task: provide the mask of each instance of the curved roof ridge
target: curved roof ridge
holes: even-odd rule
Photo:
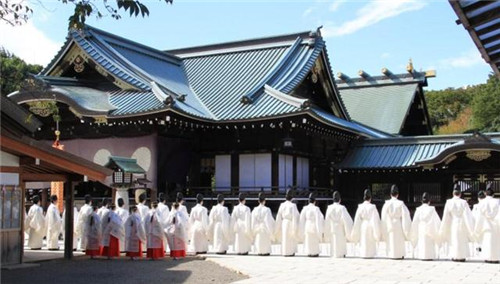
[[[292,96],[284,93],[266,84],[265,83],[264,88],[264,89],[267,94],[272,96],[277,99],[295,107],[300,109],[308,107],[310,103],[308,99],[303,99],[295,97]]]

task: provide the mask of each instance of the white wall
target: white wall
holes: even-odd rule
[[[0,151],[0,166],[19,167],[19,157],[6,152]]]
[[[266,153],[264,154],[243,154],[239,156],[239,186],[241,187],[240,191],[251,190],[259,190],[262,186],[266,190],[270,190],[272,183],[272,172],[271,153]]]
[[[227,187],[227,191],[231,185],[231,155],[217,155],[215,158],[215,179],[216,187],[217,189]]]

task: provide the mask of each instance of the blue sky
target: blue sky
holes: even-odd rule
[[[436,1],[403,0],[399,1],[252,1],[188,1],[174,0],[174,5],[168,5],[158,0],[143,0],[148,6],[151,13],[147,18],[131,18],[124,14],[121,20],[117,21],[108,16],[100,19],[91,16],[87,23],[101,29],[159,49],[170,49],[252,38],[313,30],[322,25],[322,34],[326,41],[330,60],[335,73],[341,71],[354,78],[360,68],[372,75],[381,74],[381,68],[386,67],[395,73],[403,73],[410,57],[417,70],[435,69],[438,77],[429,79],[429,89],[442,89],[448,87],[461,87],[485,82],[492,69],[484,62],[464,27],[454,24],[457,18],[448,2],[444,0]],[[33,2],[34,14],[30,22],[21,27],[10,27],[0,22],[0,44],[30,63],[47,64],[64,42],[67,31],[67,20],[73,8],[71,4],[65,5],[58,1],[42,1],[42,5]]]

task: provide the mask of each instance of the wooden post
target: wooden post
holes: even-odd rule
[[[71,178],[64,183],[64,187],[65,209],[66,211],[64,223],[65,228],[64,245],[64,258],[70,260],[73,256],[73,238],[74,226],[73,222],[74,220],[73,213],[74,193],[73,186]]]

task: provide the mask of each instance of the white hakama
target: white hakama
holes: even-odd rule
[[[79,213],[78,214],[78,221],[75,228],[76,230],[76,235],[78,236],[79,240],[79,246],[81,250],[85,250],[87,246],[87,233],[86,229],[88,228],[88,223],[90,216],[93,212],[92,206],[88,205],[89,204],[84,204],[80,209]]]
[[[212,207],[209,216],[209,236],[213,244],[213,250],[217,253],[225,253],[227,250],[229,245],[230,239],[229,229],[230,225],[230,216],[227,207],[220,204],[216,204],[218,205]]]
[[[191,213],[189,219],[189,225],[190,229],[189,236],[190,242],[192,249],[195,253],[206,253],[208,250],[208,240],[207,238],[209,226],[208,217],[208,209],[200,204],[198,204],[191,209]]]
[[[436,247],[439,246],[440,241],[439,237],[440,219],[434,207],[424,203],[416,209],[413,220],[410,237],[413,247],[416,248],[416,258],[424,260],[429,260],[436,259],[438,256],[436,252]]]
[[[47,226],[47,246],[49,250],[55,250],[59,249],[59,243],[58,245],[59,238],[62,228],[62,219],[59,211],[56,205],[50,204],[48,208],[46,216]]]
[[[500,216],[499,201],[491,196],[485,196],[487,197],[478,204],[478,215],[479,215],[475,224],[475,234],[478,242],[481,246],[481,257],[486,261],[500,261]]]
[[[272,216],[271,210],[263,204],[261,204],[254,208],[252,212],[252,222],[251,220],[252,231],[254,235],[254,249],[257,254],[262,255],[269,255],[271,252],[271,243],[274,238],[274,230],[275,222]]]
[[[356,213],[352,230],[351,239],[354,243],[358,243],[360,251],[359,256],[365,258],[371,258],[375,256],[377,252],[376,249],[377,248],[376,244],[380,239],[380,219],[379,214],[375,205],[370,203],[369,201],[366,201],[361,204],[359,204]]]
[[[319,245],[322,240],[324,222],[324,218],[319,208],[314,203],[309,203],[308,205],[303,207],[300,214],[299,229],[299,235],[304,241],[304,253],[310,256],[315,256],[319,255],[320,251]]]
[[[251,222],[251,212],[249,207],[241,203],[234,207],[231,217],[231,228],[234,235],[234,243],[233,247],[234,251],[238,254],[246,254],[250,251],[252,243]]]
[[[29,234],[28,245],[31,249],[41,249],[43,245],[43,239],[46,233],[46,222],[45,218],[43,214],[43,209],[37,204],[33,204],[30,208],[25,221],[26,226],[25,231]]]
[[[347,242],[350,238],[353,224],[353,221],[347,210],[344,206],[339,203],[335,203],[328,206],[325,217],[325,231],[324,233],[325,241],[330,242],[330,256],[338,258],[341,257],[345,257],[347,253]]]
[[[280,204],[278,212],[276,216],[276,239],[281,241],[281,254],[285,256],[292,256],[297,252],[298,234],[300,214],[295,203],[288,200]]]
[[[382,236],[384,241],[386,242],[387,257],[395,259],[400,259],[404,257],[406,253],[406,248],[405,243],[408,238],[409,240],[409,235],[411,227],[411,219],[409,211],[404,202],[393,197],[389,200],[386,200],[381,213]]]

